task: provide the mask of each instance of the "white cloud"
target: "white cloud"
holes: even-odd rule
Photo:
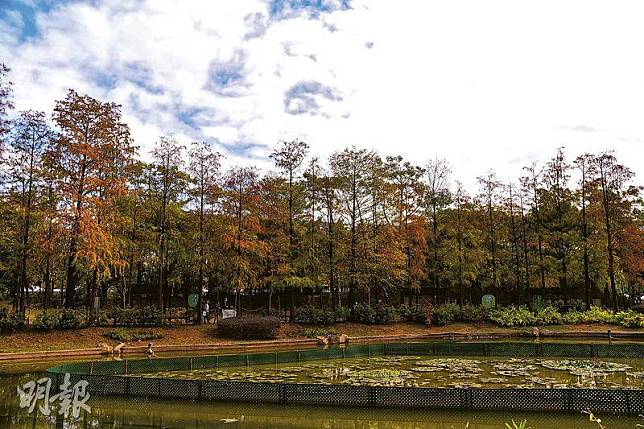
[[[22,40],[18,37],[23,20],[11,13],[15,27],[0,37],[0,56],[12,67],[17,107],[51,110],[54,100],[63,96],[68,87],[124,104],[124,113],[144,154],[162,133],[187,139],[207,138],[218,141],[231,162],[269,164],[263,158],[278,139],[300,137],[309,141],[314,153],[323,157],[350,144],[375,149],[384,155],[401,153],[418,164],[437,156],[450,159],[456,176],[468,183],[493,166],[502,178],[517,178],[524,164],[548,159],[559,145],[567,145],[571,157],[583,152],[611,149],[641,177],[644,173],[644,120],[644,59],[641,55],[644,28],[640,23],[644,5],[634,0],[610,4],[592,0],[528,3],[512,1],[394,2],[383,0],[354,0],[348,10],[338,1],[324,3],[324,11],[286,8],[272,18],[268,3],[258,0],[236,0],[215,2],[156,0],[144,2],[109,0],[96,5],[75,3],[63,5],[36,16],[39,35]],[[8,22],[0,22],[0,30],[7,29]]]

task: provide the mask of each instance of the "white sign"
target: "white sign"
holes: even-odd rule
[[[234,317],[236,317],[236,309],[223,309],[222,312],[222,319]]]
[[[66,372],[63,383],[60,386],[60,392],[50,397],[51,379],[46,377],[35,381],[29,381],[22,386],[18,386],[17,390],[20,402],[20,408],[26,408],[30,414],[35,410],[37,405],[39,411],[44,415],[49,416],[51,413],[50,405],[58,403],[59,408],[57,413],[67,418],[71,410],[71,415],[75,418],[79,418],[81,409],[91,413],[91,407],[86,404],[90,397],[87,388],[89,383],[85,380],[81,380],[72,386],[70,380],[70,374]]]

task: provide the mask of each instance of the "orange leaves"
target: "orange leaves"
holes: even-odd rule
[[[127,192],[127,170],[131,164],[135,149],[132,143],[127,125],[121,122],[120,106],[113,103],[105,103],[70,90],[65,99],[56,102],[53,118],[61,131],[51,154],[51,162],[54,167],[59,192],[63,202],[62,213],[70,222],[70,257],[67,270],[75,270],[81,267],[86,270],[97,270],[109,275],[109,267],[123,264],[118,238],[114,235],[121,229],[124,220],[117,204],[119,198]]]

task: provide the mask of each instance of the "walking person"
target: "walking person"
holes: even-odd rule
[[[208,301],[206,301],[203,307],[202,316],[202,323],[208,323],[209,317],[209,310],[210,310]]]

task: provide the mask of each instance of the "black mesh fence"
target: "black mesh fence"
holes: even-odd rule
[[[644,414],[644,390],[594,389],[535,389],[427,388],[339,385],[222,381],[198,380],[176,380],[160,378],[89,375],[74,374],[70,378],[71,384],[84,379],[88,382],[90,395],[100,396],[116,396],[196,400],[229,401],[251,403],[300,404],[346,406],[486,410],[557,411],[577,411],[591,410],[597,413]],[[57,373],[55,382],[61,383],[63,375]]]
[[[59,386],[68,372],[72,384],[85,379],[88,383],[88,390],[91,395],[244,402],[251,403],[305,404],[328,405],[483,410],[564,411],[591,411],[625,414],[644,414],[644,390],[564,388],[560,389],[468,388],[434,388],[255,382],[175,379],[158,377],[139,377],[131,374],[165,371],[302,362],[314,360],[391,355],[484,356],[536,357],[541,356],[589,358],[598,357],[619,357],[640,358],[644,357],[644,344],[604,344],[510,343],[399,343],[393,344],[358,345],[320,349],[248,354],[112,361],[61,365],[48,369],[53,385]]]

